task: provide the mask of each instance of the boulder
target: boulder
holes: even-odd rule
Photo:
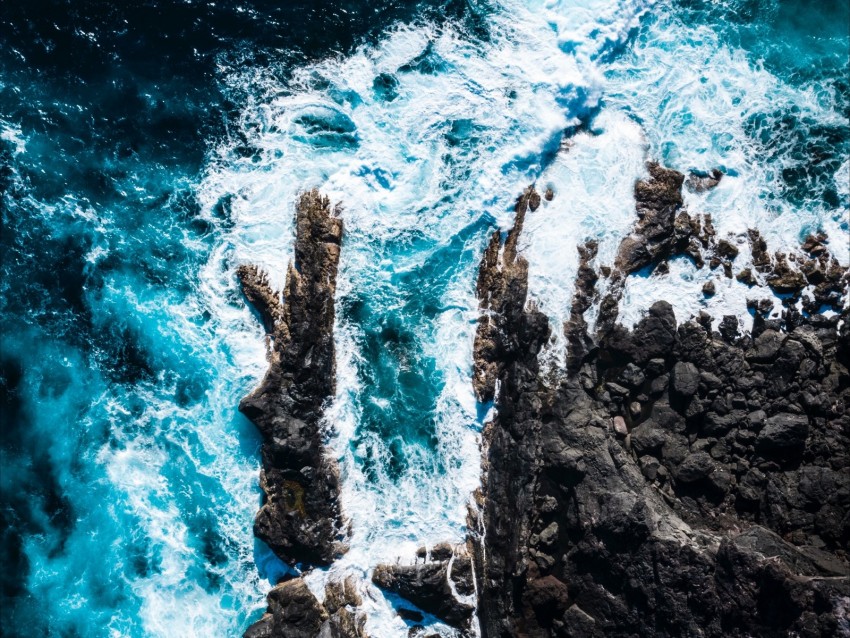
[[[433,615],[450,625],[461,627],[466,626],[474,610],[472,606],[455,598],[449,585],[448,574],[448,562],[431,562],[412,565],[393,565],[381,564],[374,569],[372,581],[381,588],[399,595],[412,603],[425,612]]]
[[[809,420],[807,416],[796,414],[782,413],[767,418],[764,426],[758,435],[756,442],[759,449],[764,453],[777,454],[790,454],[801,451],[805,445],[809,432]]]
[[[697,367],[693,363],[687,362],[677,362],[673,367],[670,379],[670,386],[672,391],[681,397],[689,398],[696,393],[700,382],[700,373]]]

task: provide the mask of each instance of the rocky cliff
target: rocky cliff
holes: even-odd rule
[[[473,383],[481,401],[496,387],[497,416],[485,429],[484,479],[477,537],[478,612],[483,636],[832,636],[850,633],[850,573],[847,562],[850,539],[850,314],[844,307],[848,276],[829,255],[822,237],[810,237],[792,268],[783,254],[771,258],[757,233],[751,233],[754,261],[761,261],[767,284],[789,293],[781,319],[766,319],[767,308],[752,304],[756,318],[752,334],[740,335],[734,318],[725,318],[716,331],[707,315],[678,325],[670,304],[659,300],[631,332],[615,322],[623,278],[646,266],[663,267],[664,260],[680,251],[731,273],[732,244],[716,240],[709,219],[694,219],[681,209],[684,176],[652,164],[649,179],[635,185],[638,218],[633,234],[623,241],[613,268],[602,269],[606,290],[595,331],[590,330],[583,316],[597,291],[594,242],[582,246],[572,314],[564,329],[570,348],[567,373],[554,384],[541,378],[537,356],[549,332],[548,322],[526,299],[525,269],[510,266],[516,262],[509,241],[501,248],[495,235],[482,261],[478,291],[488,315],[479,327],[479,341],[511,345],[503,348],[476,348],[476,370],[494,370],[497,379]],[[794,307],[807,285],[840,314],[802,316]],[[481,282],[500,282],[509,277],[512,285],[481,286]],[[514,234],[521,226],[520,203]]]
[[[427,547],[397,563],[373,566],[372,582],[387,592],[413,635],[422,635],[425,614],[454,627],[460,636],[506,637],[687,636],[850,636],[850,309],[846,306],[850,276],[830,253],[828,237],[814,234],[794,254],[772,253],[757,230],[748,232],[750,265],[735,273],[738,244],[716,236],[710,216],[693,216],[684,208],[681,188],[712,189],[723,176],[695,178],[650,163],[647,178],[635,184],[637,221],[610,266],[597,265],[598,245],[590,240],[579,247],[579,265],[570,317],[562,328],[569,348],[563,370],[541,370],[539,353],[551,337],[550,321],[528,298],[528,264],[517,248],[526,217],[537,213],[542,199],[531,187],[516,201],[514,226],[506,236],[494,231],[482,257],[476,288],[481,312],[474,344],[473,388],[481,404],[495,403],[496,415],[483,430],[482,484],[470,509],[467,545]],[[320,422],[322,404],[333,392],[333,295],[342,226],[316,192],[304,195],[298,207],[295,265],[289,268],[283,303],[257,268],[240,268],[242,287],[270,334],[270,369],[262,384],[240,406],[263,432],[263,488],[267,497],[254,531],[285,560],[307,566],[327,564],[343,549],[337,471],[324,455]],[[780,293],[781,313],[763,298],[752,300],[753,328],[743,334],[734,316],[716,322],[706,313],[679,324],[669,303],[659,299],[631,331],[616,322],[626,278],[638,271],[665,272],[667,259],[678,255],[756,289]],[[247,631],[248,638],[331,636],[365,638],[362,604],[354,581],[330,582],[321,603],[298,577],[272,589],[267,614]],[[584,316],[595,305],[599,309],[593,325]]]

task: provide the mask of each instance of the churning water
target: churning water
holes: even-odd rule
[[[479,482],[479,433],[488,407],[476,404],[469,382],[477,306],[473,286],[483,245],[492,229],[510,227],[514,199],[529,182],[555,195],[528,218],[521,246],[530,262],[530,293],[552,320],[555,337],[544,355],[554,367],[564,360],[559,324],[568,316],[579,242],[600,240],[600,261],[608,262],[634,219],[633,185],[650,157],[682,171],[724,170],[721,186],[705,194],[685,193],[690,211],[711,213],[721,236],[758,226],[774,248],[789,247],[818,227],[829,233],[837,257],[849,261],[850,91],[847,78],[849,9],[841,2],[572,0],[469,2],[435,4],[325,2],[279,8],[260,2],[101,11],[95,20],[85,11],[0,9],[4,43],[0,80],[0,189],[2,193],[2,448],[4,633],[73,636],[237,636],[263,611],[265,594],[285,568],[250,532],[258,501],[259,436],[235,407],[265,371],[263,332],[239,293],[234,273],[240,262],[259,263],[279,286],[292,252],[294,203],[299,190],[317,187],[342,205],[346,228],[337,295],[337,395],[326,409],[330,450],[341,462],[343,507],[352,524],[351,550],[330,568],[306,577],[318,594],[329,573],[360,577],[371,636],[402,636],[407,628],[368,577],[377,562],[410,559],[418,545],[464,539],[467,501]],[[629,278],[620,319],[629,324],[657,297],[670,299],[682,320],[702,309],[746,317],[745,292],[732,280],[707,302],[699,292],[706,274],[675,260],[666,278]]]

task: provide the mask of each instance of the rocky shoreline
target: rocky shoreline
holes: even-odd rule
[[[482,433],[482,483],[470,506],[467,544],[421,548],[408,564],[373,565],[372,582],[394,596],[397,613],[408,622],[411,636],[426,636],[425,614],[456,628],[461,636],[505,637],[680,636],[850,636],[850,311],[846,305],[850,275],[830,253],[826,235],[811,235],[795,254],[771,253],[756,229],[746,236],[751,265],[734,272],[740,245],[716,235],[710,216],[692,216],[683,206],[682,187],[706,191],[723,179],[719,171],[688,177],[653,163],[635,189],[637,221],[610,266],[596,264],[598,247],[593,240],[581,245],[571,313],[562,330],[569,349],[564,372],[556,379],[541,369],[539,354],[551,337],[550,321],[528,298],[528,264],[517,248],[526,216],[539,210],[542,197],[530,186],[517,200],[514,226],[505,237],[494,231],[482,258],[476,288],[481,312],[474,343],[473,388],[480,404],[494,403],[497,412]],[[337,469],[324,453],[320,424],[322,403],[333,394],[333,295],[343,226],[315,190],[299,202],[295,266],[289,269],[283,304],[257,268],[240,267],[243,290],[271,334],[270,369],[262,385],[239,406],[263,431],[263,488],[267,497],[254,530],[283,560],[308,566],[329,564],[345,548]],[[659,299],[631,331],[616,322],[626,278],[639,271],[665,273],[667,260],[678,255],[751,287],[769,288],[782,297],[780,313],[764,298],[748,304],[754,318],[751,332],[742,332],[734,315],[715,322],[705,313],[679,324],[669,303]],[[269,611],[245,636],[330,636],[366,638],[355,582],[330,583],[321,604],[298,577],[276,586],[269,595]],[[585,316],[593,306],[599,309],[592,326]]]
[[[481,636],[830,636],[850,634],[850,372],[850,314],[845,307],[849,274],[830,256],[823,236],[808,238],[799,256],[769,255],[757,231],[750,231],[753,257],[773,290],[787,294],[781,318],[769,320],[765,304],[754,303],[755,322],[751,334],[740,334],[735,317],[725,317],[715,331],[707,314],[678,326],[670,303],[657,301],[632,332],[615,322],[624,277],[680,253],[731,274],[732,244],[715,238],[709,219],[695,220],[682,210],[683,175],[651,163],[650,178],[635,185],[639,223],[621,245],[613,268],[594,269],[595,242],[579,247],[580,261],[572,314],[564,329],[570,348],[567,374],[553,387],[541,378],[537,356],[549,333],[548,321],[527,300],[525,281],[517,281],[501,304],[502,341],[513,345],[494,363],[490,347],[475,348],[482,365],[499,370],[496,419],[487,425],[481,517],[476,543],[485,559],[476,562]],[[599,287],[606,289],[594,332],[583,318]],[[793,307],[802,295],[804,304],[830,307],[841,314],[804,316]],[[496,261],[484,255],[479,281],[501,277]],[[806,301],[805,285],[814,285],[813,300]]]

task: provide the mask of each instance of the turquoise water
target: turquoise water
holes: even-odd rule
[[[687,198],[690,208],[711,213],[724,234],[757,225],[777,248],[791,245],[812,228],[825,228],[846,261],[850,239],[850,99],[847,76],[850,17],[845,3],[572,1],[522,2],[449,3],[440,22],[427,10],[389,2],[379,25],[372,7],[324,2],[299,37],[284,35],[296,15],[258,3],[249,11],[209,16],[190,2],[175,24],[199,24],[158,40],[161,53],[142,63],[139,55],[165,18],[148,16],[128,42],[115,24],[76,17],[66,42],[38,21],[2,20],[9,47],[0,69],[0,179],[2,186],[2,448],[4,633],[68,636],[238,636],[262,611],[264,594],[285,568],[250,533],[258,501],[258,435],[235,407],[265,371],[264,334],[238,292],[234,272],[239,262],[259,263],[279,286],[291,253],[293,204],[300,189],[316,186],[342,205],[346,231],[338,288],[338,393],[327,409],[328,445],[341,464],[343,507],[352,524],[351,550],[327,572],[312,572],[307,580],[317,591],[328,574],[353,574],[362,581],[372,636],[393,637],[406,630],[367,578],[375,563],[410,555],[419,544],[463,540],[468,498],[479,482],[479,432],[489,406],[476,405],[470,386],[472,338],[478,313],[473,284],[482,248],[493,227],[509,228],[514,197],[530,182],[553,186],[556,198],[528,220],[523,248],[531,263],[531,293],[555,322],[568,314],[577,242],[594,235],[609,252],[632,221],[631,187],[648,156],[685,171],[721,167],[727,174],[717,191]],[[628,293],[624,317],[640,310],[654,290]],[[67,69],[35,45],[53,38]],[[672,294],[686,298],[679,281],[671,278]],[[719,290],[715,304],[736,302]]]

